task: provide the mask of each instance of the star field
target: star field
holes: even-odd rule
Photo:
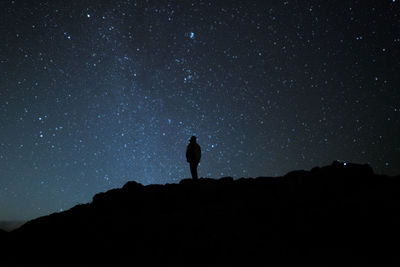
[[[371,164],[375,172],[392,175],[400,174],[400,62],[400,31],[399,2],[395,0],[359,1],[207,1],[17,1],[0,1],[1,22],[0,63],[0,220],[28,219],[69,208],[76,204],[88,202],[95,193],[121,186],[131,179],[144,184],[159,183],[174,183],[191,175],[185,159],[185,150],[190,136],[197,135],[203,154],[199,169],[199,177],[235,177],[278,176],[295,169],[307,169],[328,164],[335,160]]]

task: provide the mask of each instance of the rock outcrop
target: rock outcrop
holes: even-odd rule
[[[11,232],[6,250],[6,260],[17,266],[47,266],[74,265],[97,266],[102,265],[119,266],[166,265],[205,266],[236,265],[240,264],[281,265],[317,264],[321,266],[366,265],[400,264],[397,254],[400,237],[400,177],[377,176],[369,165],[347,164],[335,162],[331,165],[306,171],[293,171],[282,177],[273,178],[259,177],[234,180],[230,177],[217,179],[182,180],[179,184],[151,185],[145,186],[132,181],[119,188],[95,195],[91,203],[75,206],[69,210],[36,219]]]

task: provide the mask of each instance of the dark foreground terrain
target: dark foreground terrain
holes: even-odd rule
[[[0,221],[0,231],[3,230],[7,231],[11,231],[17,228],[18,228],[26,222],[27,221]]]
[[[283,177],[273,178],[240,179],[224,178],[218,179],[183,180],[178,184],[144,186],[130,181],[121,188],[95,195],[91,203],[76,206],[69,210],[36,219],[9,233],[0,231],[2,266],[129,266],[158,265],[210,266],[259,264],[265,266],[285,265],[290,266],[312,265],[327,266],[395,266],[400,264],[400,178],[375,175],[369,166],[334,162],[331,166],[304,171],[291,172]]]

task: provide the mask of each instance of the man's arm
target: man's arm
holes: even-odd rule
[[[186,151],[186,159],[188,163],[189,161],[189,146],[187,146]]]

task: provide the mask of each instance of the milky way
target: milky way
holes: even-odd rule
[[[371,164],[375,172],[392,175],[400,173],[400,63],[400,31],[399,2],[394,0],[360,1],[71,1],[3,1],[0,7],[1,20],[0,63],[0,220],[32,218],[69,208],[76,204],[88,202],[95,193],[119,187],[131,179],[144,184],[178,182],[191,174],[185,159],[185,149],[191,135],[196,135],[203,152],[199,177],[235,177],[278,176],[295,169],[307,169],[328,164],[335,160]]]

